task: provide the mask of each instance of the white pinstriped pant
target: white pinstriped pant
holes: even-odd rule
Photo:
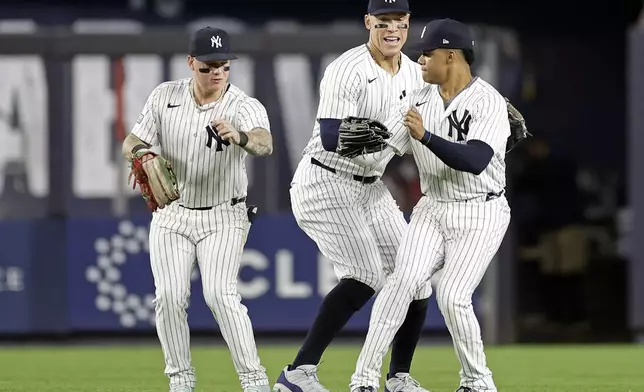
[[[332,261],[337,278],[351,278],[366,284],[378,292],[384,284],[386,276],[392,273],[401,239],[408,226],[403,214],[385,184],[381,180],[369,185],[354,180],[350,174],[334,173],[310,163],[310,157],[305,156],[296,170],[290,190],[292,209],[299,226],[317,245],[321,253]],[[414,294],[416,299],[428,298],[431,294],[432,286],[428,283]]]
[[[156,289],[155,294],[156,328],[165,358],[165,374],[170,378],[170,386],[194,386],[196,381],[195,372],[191,364],[190,336],[186,310],[190,294],[190,279],[196,260],[200,270],[205,301],[211,310],[231,353],[233,362],[243,388],[253,385],[269,385],[265,369],[260,363],[250,319],[238,293],[237,286],[241,257],[249,224],[245,203],[239,203],[234,206],[227,202],[206,211],[184,209],[176,203],[154,213],[150,230],[150,250],[151,266]]]
[[[367,337],[357,362],[356,370],[352,377],[350,387],[365,386],[379,387],[382,362],[395,335],[403,322],[414,293],[440,270],[442,274],[436,285],[436,299],[452,338],[456,354],[461,365],[460,376],[460,386],[470,387],[478,391],[497,391],[490,371],[487,366],[479,324],[472,306],[472,295],[484,275],[489,264],[499,249],[510,221],[510,208],[504,196],[489,201],[461,202],[435,202],[424,196],[414,209],[409,228],[404,237],[398,253],[396,268],[393,274],[389,276],[385,285],[374,303]]]

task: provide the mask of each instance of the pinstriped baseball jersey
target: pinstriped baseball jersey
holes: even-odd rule
[[[180,196],[179,204],[192,208],[215,206],[246,195],[248,183],[245,165],[246,151],[238,146],[223,141],[209,125],[213,119],[223,119],[228,121],[239,131],[247,132],[255,128],[263,128],[270,132],[270,123],[264,106],[256,99],[249,96],[231,83],[221,98],[214,102],[204,105],[199,105],[194,98],[191,86],[191,78],[187,78],[163,83],[156,87],[150,95],[132,133],[143,141],[153,145],[160,144],[163,155],[173,166],[177,179]]]
[[[325,70],[320,86],[320,97],[316,119],[329,118],[341,119],[349,116],[364,117],[385,123],[394,114],[398,114],[409,105],[409,97],[425,85],[421,78],[420,66],[401,53],[400,70],[393,76],[376,64],[366,45],[361,45],[345,52],[332,62]],[[361,166],[350,160],[335,153],[324,150],[320,136],[319,122],[316,121],[312,137],[303,152],[328,166],[347,173],[368,176],[381,176],[393,153],[377,165],[368,167]]]
[[[507,139],[510,135],[510,126],[508,120],[507,105],[503,96],[490,84],[476,76],[463,91],[448,102],[444,102],[440,94],[438,85],[428,85],[415,95],[411,104],[415,106],[421,115],[426,129],[433,134],[454,142],[465,143],[469,140],[482,140],[493,148],[494,154],[490,163],[482,173],[477,175],[452,169],[444,163],[425,146],[410,137],[407,145],[401,144],[398,148],[403,152],[410,148],[413,152],[420,175],[422,193],[435,200],[444,201],[469,200],[491,193],[497,193],[504,189],[506,184],[505,169],[505,149]],[[396,128],[405,128],[400,123]]]
[[[472,295],[501,244],[510,222],[510,208],[504,196],[487,198],[487,193],[498,193],[505,188],[505,149],[510,130],[506,101],[492,86],[479,78],[474,78],[460,93],[448,102],[443,101],[437,85],[428,85],[414,96],[412,103],[420,112],[425,128],[435,135],[454,142],[465,143],[469,140],[482,140],[493,148],[494,156],[484,171],[478,175],[457,171],[448,167],[425,146],[409,137],[406,144],[397,144],[400,153],[412,149],[419,170],[422,191],[425,195],[414,208],[409,226],[402,239],[395,263],[396,268],[377,297],[372,311],[368,333],[351,381],[352,389],[362,386],[378,387],[382,362],[396,333],[403,323],[410,303],[417,288],[429,282],[438,270],[443,273],[436,285],[436,300],[452,338],[456,354],[462,367],[460,373],[460,386],[479,391],[497,392],[490,370],[487,366],[479,324],[472,306]],[[406,128],[401,123],[395,128]]]
[[[185,312],[190,294],[190,279],[196,260],[202,275],[204,299],[216,318],[222,334],[228,346],[243,389],[269,383],[258,355],[250,319],[236,289],[243,248],[249,223],[245,202],[231,203],[231,199],[246,196],[247,180],[244,162],[247,153],[240,147],[223,141],[209,125],[213,119],[227,120],[239,131],[248,131],[259,127],[270,131],[268,118],[262,105],[235,86],[229,85],[218,101],[199,106],[193,96],[192,79],[188,78],[159,84],[150,95],[132,133],[148,144],[160,145],[163,155],[171,162],[177,177],[180,200],[163,209],[154,212],[150,230],[150,259],[155,285],[155,299],[156,327],[166,363],[165,373],[169,377],[172,390],[185,386],[194,387],[196,379],[190,356],[190,334]],[[214,207],[206,210],[191,210],[199,207]]]

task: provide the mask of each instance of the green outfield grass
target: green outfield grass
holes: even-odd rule
[[[105,347],[101,346],[68,348],[48,347],[0,348],[0,392],[162,392],[167,391],[167,381],[164,375],[161,352],[157,346]],[[566,392],[644,392],[644,347],[632,346],[512,346],[488,348],[488,359],[501,392]],[[415,358],[412,373],[433,392],[453,392],[458,382],[458,367],[451,346],[421,346]],[[227,350],[221,346],[201,346],[193,348],[193,360],[197,370],[198,392],[216,392],[241,391]],[[348,384],[359,350],[358,346],[338,346],[331,348],[324,357],[320,372],[321,379],[331,391],[348,392]],[[289,362],[297,350],[294,346],[262,346],[259,352],[273,384],[282,366]]]

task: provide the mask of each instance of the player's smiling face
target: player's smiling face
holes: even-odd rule
[[[230,68],[230,61],[221,61],[205,63],[200,61],[193,57],[189,57],[188,63],[192,70],[194,79],[202,91],[209,92],[214,92],[225,88],[228,81]]]
[[[409,24],[409,14],[399,13],[390,13],[375,16],[369,15],[365,15],[365,26],[370,32],[370,42],[376,48],[386,57],[392,57],[400,53],[402,47],[407,40]]]

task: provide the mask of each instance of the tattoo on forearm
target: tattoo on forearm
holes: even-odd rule
[[[270,155],[273,149],[272,142],[272,137],[271,133],[264,129],[260,128],[256,128],[248,132],[247,131],[248,140],[248,144],[243,147],[247,152],[253,155]]]

